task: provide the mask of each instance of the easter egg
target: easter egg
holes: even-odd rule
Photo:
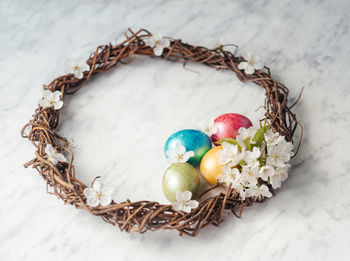
[[[217,183],[217,179],[219,175],[223,174],[222,169],[223,165],[219,164],[219,159],[217,156],[217,152],[221,150],[222,150],[222,146],[217,146],[208,151],[204,156],[200,164],[200,171],[203,178],[209,183],[213,185]]]
[[[176,146],[179,144],[183,145],[187,151],[194,151],[194,156],[187,161],[194,166],[199,165],[200,161],[207,151],[209,151],[212,147],[212,143],[210,138],[204,133],[198,130],[190,129],[186,129],[177,132],[171,135],[166,142],[164,149],[165,156],[168,158],[168,152],[176,150]]]
[[[164,174],[162,182],[162,186],[163,192],[165,196],[170,202],[174,202],[176,199],[176,193],[179,191],[183,192],[184,191],[188,191],[192,192],[192,198],[194,198],[198,195],[200,187],[200,179],[199,175],[197,171],[193,166],[188,163],[174,163],[168,167]]]
[[[219,140],[223,138],[233,138],[235,139],[239,129],[240,128],[242,127],[247,128],[251,127],[252,125],[251,121],[246,117],[240,114],[232,113],[228,113],[222,115],[218,117],[214,120],[214,124],[217,129],[217,133],[213,134],[211,138],[214,143]]]

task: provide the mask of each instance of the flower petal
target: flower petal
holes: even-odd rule
[[[163,47],[160,45],[158,45],[154,47],[153,51],[156,56],[161,56],[163,52]]]
[[[246,70],[244,70],[246,74],[253,74],[255,71],[254,66],[248,64],[245,69]]]
[[[55,158],[50,156],[49,155],[48,160],[54,164],[55,166],[58,162],[59,161]]]
[[[172,204],[172,208],[176,211],[180,211],[182,208],[181,204],[178,202],[173,202]]]
[[[49,100],[53,98],[53,93],[49,90],[44,90],[43,93],[43,97]]]
[[[188,206],[192,209],[197,208],[199,206],[199,202],[195,200],[191,200],[187,203],[187,207]]]
[[[90,67],[84,59],[83,62],[79,63],[79,70],[83,72],[85,71],[89,71],[90,69]]]
[[[84,76],[83,72],[79,70],[75,70],[74,72],[74,76],[78,79],[82,79]]]
[[[98,193],[100,193],[103,186],[103,185],[100,180],[96,180],[93,185],[94,186],[92,186],[94,190]]]
[[[165,48],[166,48],[170,46],[170,40],[168,39],[163,38],[160,42],[162,43],[160,43],[164,49]]]
[[[109,195],[102,195],[100,199],[100,203],[102,206],[106,206],[110,204],[112,200],[111,196]]]
[[[67,162],[67,160],[63,154],[59,153],[55,153],[54,158],[59,161],[62,162]]]
[[[63,101],[60,100],[54,103],[54,109],[57,110],[61,109],[63,106]]]
[[[48,100],[44,98],[39,101],[39,105],[44,108],[46,108],[51,107],[51,106]]]
[[[99,199],[95,196],[87,198],[87,205],[91,206],[92,207],[97,207],[99,204]]]
[[[51,144],[47,144],[45,147],[45,153],[50,156],[54,154],[54,149],[52,145]]]
[[[190,158],[194,156],[194,152],[192,151],[187,151],[189,152],[185,152],[183,155],[184,162],[187,162]]]
[[[243,70],[247,68],[248,64],[247,62],[243,61],[244,62],[240,62],[238,65],[238,69],[240,70]]]
[[[52,98],[55,102],[56,101],[60,100],[61,92],[58,90],[57,90],[53,92],[52,94]]]
[[[191,207],[187,206],[183,206],[182,209],[182,211],[186,213],[190,213],[191,211]]]
[[[182,199],[186,201],[189,201],[191,199],[192,195],[193,194],[189,191],[184,191],[182,194]]]
[[[85,197],[90,198],[88,197],[92,197],[96,195],[96,192],[94,191],[95,190],[89,187],[88,187],[86,188],[85,188],[83,192],[85,196]]]
[[[181,191],[177,191],[176,196],[176,200],[177,202],[181,202],[183,199],[183,192]]]
[[[147,46],[151,47],[152,49],[155,45],[155,41],[153,37],[149,37],[147,38],[146,38],[143,40]]]

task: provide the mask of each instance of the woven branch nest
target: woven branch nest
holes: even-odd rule
[[[73,163],[74,155],[70,149],[68,140],[55,132],[59,121],[60,111],[49,108],[43,108],[39,105],[32,119],[23,128],[21,133],[23,138],[28,138],[36,148],[35,158],[24,165],[26,167],[31,166],[36,169],[46,182],[48,192],[58,196],[67,204],[71,204],[80,209],[85,209],[94,215],[99,216],[105,221],[113,225],[118,225],[121,230],[143,232],[150,230],[178,230],[181,236],[183,233],[194,236],[204,227],[210,224],[217,225],[223,220],[222,216],[225,210],[230,210],[239,218],[243,208],[253,204],[253,200],[248,198],[242,202],[237,193],[230,187],[225,189],[225,193],[221,192],[214,196],[209,196],[208,192],[222,185],[218,184],[201,194],[198,199],[200,203],[198,207],[187,214],[174,211],[171,206],[145,200],[134,202],[129,200],[119,203],[113,201],[110,205],[104,207],[100,206],[93,208],[87,205],[83,191],[87,186],[76,177]],[[169,48],[165,48],[161,58],[173,61],[182,60],[184,64],[189,61],[200,63],[217,69],[230,70],[243,82],[250,81],[265,89],[266,97],[264,107],[265,111],[265,119],[273,129],[285,137],[287,141],[292,141],[296,130],[300,126],[300,138],[297,148],[298,152],[302,135],[302,127],[291,110],[298,101],[300,95],[293,105],[288,106],[288,88],[271,77],[269,69],[257,70],[252,75],[247,75],[238,69],[238,65],[244,58],[235,56],[238,46],[234,53],[224,50],[223,45],[213,49],[187,44],[178,39],[169,38],[171,43]],[[146,30],[142,29],[135,33],[129,29],[128,33],[124,33],[127,40],[114,46],[110,44],[98,46],[95,52],[91,54],[87,62],[90,67],[90,71],[84,73],[84,77],[80,79],[75,78],[73,74],[64,75],[57,78],[44,88],[52,91],[61,90],[63,100],[65,95],[74,93],[82,87],[95,75],[113,68],[119,64],[128,64],[135,60],[136,55],[146,55],[154,57],[152,48],[145,45],[144,39],[152,35]],[[45,155],[44,149],[48,143],[71,156],[68,163],[60,162],[55,165],[50,162]],[[28,127],[32,127],[29,134],[25,132]]]

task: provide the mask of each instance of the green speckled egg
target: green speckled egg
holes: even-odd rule
[[[176,163],[169,166],[165,172],[163,177],[162,184],[163,192],[166,198],[171,202],[176,201],[176,195],[177,191],[184,191],[188,190],[188,191],[192,192],[192,198],[196,198],[198,196],[200,187],[200,180],[199,175],[197,171],[191,164],[187,163]]]

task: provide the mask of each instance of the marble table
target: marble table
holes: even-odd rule
[[[350,103],[349,68],[350,64],[349,1],[223,1],[91,1],[32,1],[2,0],[0,4],[0,115],[1,122],[0,153],[1,192],[0,201],[0,260],[246,260],[350,260],[350,159],[349,155]],[[145,28],[195,44],[214,47],[222,43],[234,43],[240,46],[240,51],[250,51],[259,55],[270,68],[273,76],[290,87],[291,101],[295,100],[301,89],[305,88],[301,103],[294,109],[305,128],[303,144],[300,153],[292,161],[293,167],[287,180],[274,198],[246,209],[241,219],[228,214],[220,227],[208,226],[195,238],[185,236],[180,237],[173,231],[139,234],[122,232],[88,213],[63,204],[59,199],[46,193],[46,185],[33,169],[24,169],[22,164],[34,157],[34,149],[28,141],[20,138],[20,129],[30,118],[42,94],[42,85],[62,74],[65,58],[87,56],[97,45],[116,41],[128,27],[134,29]],[[256,123],[264,111],[256,110],[264,101],[264,91],[252,84],[241,84],[232,74],[192,64],[184,69],[181,63],[175,63],[139,56],[131,66],[121,66],[93,80],[76,94],[67,98],[58,132],[74,141],[75,164],[78,177],[87,184],[96,176],[102,175],[104,182],[115,188],[114,198],[118,201],[148,199],[166,203],[161,190],[161,178],[167,165],[162,150],[166,138],[176,130],[195,127],[200,119],[216,116],[226,112],[238,112],[248,116]]]

